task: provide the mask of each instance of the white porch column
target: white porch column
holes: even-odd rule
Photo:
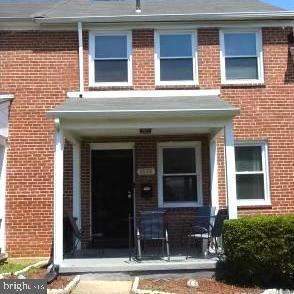
[[[233,126],[232,121],[228,121],[225,125],[224,129],[225,149],[225,155],[226,177],[227,200],[227,202],[229,213],[229,219],[233,219],[237,218],[237,205],[236,186],[235,163],[235,154],[234,143]]]
[[[211,188],[210,192],[211,196],[211,205],[216,208],[216,212],[218,210],[219,206],[218,184],[218,173],[217,154],[217,147],[216,138],[214,137],[210,139],[210,170]]]
[[[5,223],[6,223],[5,219],[6,213],[5,209],[6,205],[5,206],[6,200],[6,173],[7,153],[7,145],[6,147],[5,142],[4,138],[2,143],[1,137],[2,138],[0,135],[0,217],[2,220],[0,226],[0,243],[1,253],[5,253],[6,252],[5,231]]]
[[[63,168],[64,137],[62,129],[60,128],[60,124],[59,119],[55,119],[55,143],[54,166],[54,264],[59,265],[62,263],[63,259]]]
[[[77,142],[73,145],[73,217],[77,219],[77,225],[80,230],[81,226],[81,184],[80,186],[81,179],[80,174],[81,150],[80,144],[81,143]]]

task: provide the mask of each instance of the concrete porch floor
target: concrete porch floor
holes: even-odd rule
[[[126,258],[98,258],[76,259],[65,259],[60,266],[60,273],[91,273],[114,272],[136,272],[159,271],[193,270],[215,270],[218,259],[217,257],[205,258],[191,258],[187,259],[183,256],[171,256],[170,262],[164,259],[150,260],[143,260],[139,262],[134,260],[130,261]]]

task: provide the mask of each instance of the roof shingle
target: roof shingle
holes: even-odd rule
[[[79,17],[89,17],[129,15],[136,15],[135,6],[135,0],[18,0],[14,1],[10,0],[0,0],[0,17],[27,18],[35,17],[54,18]],[[265,12],[282,11],[282,9],[265,3],[258,0],[172,0],[141,0],[142,15],[159,15],[182,14],[240,13],[253,12]]]

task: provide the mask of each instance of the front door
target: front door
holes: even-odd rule
[[[103,243],[105,248],[127,248],[129,243],[129,216],[133,216],[133,156],[133,150],[92,150],[92,197],[92,233],[95,241],[95,236],[99,239],[103,238]]]

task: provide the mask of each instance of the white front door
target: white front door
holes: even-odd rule
[[[3,252],[4,248],[4,214],[5,204],[4,206],[5,198],[5,183],[6,179],[5,174],[6,170],[5,169],[5,146],[1,145],[0,146],[0,217],[1,221],[0,226],[0,244],[1,252]]]

